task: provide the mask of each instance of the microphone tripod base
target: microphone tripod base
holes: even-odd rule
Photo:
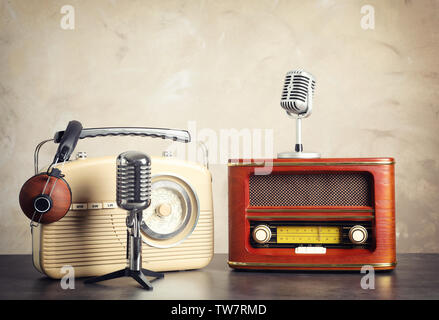
[[[320,153],[316,153],[298,152],[281,152],[283,153],[278,153],[278,158],[282,158],[301,159],[310,159],[319,158],[321,157]]]
[[[104,275],[91,278],[84,281],[87,284],[99,282],[107,280],[119,278],[124,277],[131,277],[139,283],[144,289],[149,290],[153,289],[151,282],[161,278],[164,278],[164,274],[155,272],[145,269],[141,269],[141,271],[132,270],[128,268],[120,270]],[[155,278],[149,281],[146,276],[154,277]]]

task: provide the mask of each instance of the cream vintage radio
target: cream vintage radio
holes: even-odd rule
[[[78,152],[75,160],[67,161],[75,146],[77,141],[62,141],[65,134],[61,131],[56,133],[54,139],[46,140],[40,143],[35,150],[34,161],[36,174],[24,184],[20,193],[20,204],[23,211],[31,220],[33,264],[41,272],[52,278],[62,278],[61,267],[68,265],[74,267],[76,277],[96,276],[122,269],[127,263],[127,228],[126,224],[127,212],[119,207],[116,202],[116,156],[96,158],[88,158],[85,153]],[[143,267],[155,271],[181,270],[202,268],[209,263],[213,255],[213,207],[212,203],[211,174],[205,165],[176,159],[172,155],[164,153],[163,157],[151,157],[150,205],[143,213],[140,229],[143,244],[141,252]],[[107,128],[85,129],[80,124],[76,134],[79,139],[98,136],[131,135],[158,137],[184,142],[190,142],[190,136],[187,131],[155,128]],[[60,145],[54,160],[47,170],[38,173],[38,154],[42,144],[53,140]]]

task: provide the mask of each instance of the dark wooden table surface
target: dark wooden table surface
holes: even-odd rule
[[[393,272],[375,273],[375,289],[366,290],[361,288],[361,278],[365,275],[358,272],[286,272],[234,271],[227,266],[227,255],[218,253],[208,267],[200,270],[173,272],[166,273],[164,279],[154,281],[154,291],[143,291],[133,279],[125,278],[112,280],[97,284],[85,285],[83,279],[75,279],[75,289],[65,290],[61,288],[60,281],[47,278],[33,268],[30,255],[0,255],[0,299],[148,299],[216,299],[220,300],[231,299],[385,299],[439,299],[439,254],[398,254],[398,266]]]

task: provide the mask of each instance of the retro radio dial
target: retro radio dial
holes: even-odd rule
[[[268,226],[264,225],[259,225],[255,227],[253,231],[252,236],[255,242],[263,244],[263,243],[267,243],[271,238],[272,234],[270,229]]]
[[[352,227],[351,228],[349,231],[349,238],[352,243],[356,244],[360,244],[365,243],[368,237],[368,233],[366,229],[362,226],[361,225],[357,225]]]
[[[151,246],[159,248],[166,248],[174,246],[183,241],[192,233],[197,223],[200,212],[198,198],[193,188],[187,182],[180,178],[172,175],[164,174],[152,176],[151,193],[151,204],[148,208],[144,210],[143,219],[141,225],[141,230],[143,234],[143,241]]]

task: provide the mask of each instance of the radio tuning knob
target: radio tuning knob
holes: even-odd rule
[[[270,228],[266,225],[259,225],[255,227],[252,233],[252,238],[253,236],[254,241],[261,244],[266,243],[271,239],[272,234]]]
[[[170,205],[168,204],[164,203],[156,207],[156,212],[159,216],[163,217],[167,217],[168,216],[172,213],[172,209]]]
[[[352,243],[356,244],[360,244],[365,243],[368,237],[368,234],[367,229],[360,225],[354,225],[349,231],[349,238]]]

